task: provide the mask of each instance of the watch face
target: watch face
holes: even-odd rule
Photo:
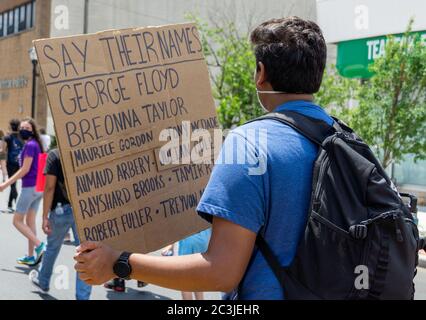
[[[118,261],[114,266],[113,269],[114,273],[120,278],[126,278],[130,275],[131,271],[130,265],[127,263],[122,261]]]

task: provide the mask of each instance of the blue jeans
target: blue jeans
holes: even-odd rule
[[[60,250],[66,234],[71,227],[76,241],[75,245],[79,245],[79,241],[71,206],[66,204],[63,208],[63,214],[59,215],[53,210],[49,214],[49,219],[52,231],[49,236],[48,234],[46,250],[43,257],[42,264],[39,271],[38,279],[41,287],[45,288],[49,288],[50,281],[53,271],[53,267]],[[77,272],[76,279],[76,300],[89,300],[92,288],[92,287],[81,280]]]

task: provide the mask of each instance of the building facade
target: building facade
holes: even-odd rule
[[[294,15],[320,22],[329,46],[328,59],[330,63],[340,63],[350,76],[357,72],[364,72],[369,51],[379,53],[380,47],[368,46],[368,42],[363,39],[374,39],[404,31],[408,17],[413,14],[417,17],[414,30],[426,30],[426,2],[422,0],[368,0],[368,7],[363,0],[266,0],[261,2],[252,0],[155,0],[0,0],[0,129],[7,130],[8,122],[11,118],[22,118],[32,115],[32,102],[33,68],[28,52],[34,39],[74,35],[86,32],[93,33],[101,30],[178,23],[187,21],[187,14],[192,13],[204,20],[216,24],[226,21],[234,21],[238,29],[243,33],[248,33],[251,28],[260,22],[270,18]],[[396,166],[394,171],[397,180],[408,188],[419,190],[426,189],[426,162],[415,163],[408,157],[404,164]],[[35,118],[40,125],[46,127],[49,133],[54,134],[54,127],[41,77],[37,76],[36,80],[35,93]],[[363,54],[354,54],[354,50],[344,50],[349,45],[357,43],[364,44]],[[387,15],[382,14],[386,7]],[[389,14],[395,16],[390,19]]]
[[[32,40],[49,37],[57,37],[80,34],[85,32],[92,33],[102,30],[188,22],[187,14],[192,13],[206,21],[218,23],[224,20],[233,20],[242,32],[248,32],[252,26],[263,20],[278,16],[295,15],[316,20],[315,0],[269,0],[263,1],[261,6],[255,0],[223,0],[211,1],[189,0],[158,0],[154,1],[146,0],[0,0],[0,7],[0,83],[0,129],[7,130],[8,122],[12,117],[21,119],[32,115],[32,86],[33,68],[28,52],[32,45]],[[54,127],[41,77],[36,76],[35,118],[39,125],[45,127],[50,134],[54,134]]]
[[[317,10],[318,22],[324,33],[326,41],[330,44],[334,44],[337,48],[336,58],[334,62],[340,74],[345,77],[362,79],[366,80],[373,76],[368,70],[368,65],[385,53],[386,37],[391,34],[398,39],[406,30],[409,20],[414,19],[411,32],[419,34],[420,39],[426,46],[426,1],[422,0],[323,0],[317,0]],[[420,204],[426,207],[426,161],[414,162],[414,155],[407,155],[402,163],[394,164],[392,168],[393,177],[401,190],[417,194],[420,199]]]
[[[8,123],[11,118],[16,118],[21,119],[31,115],[33,66],[29,56],[29,50],[32,46],[33,39],[48,37],[50,32],[50,1],[8,0],[1,0],[0,5],[0,116],[0,127],[3,131],[8,130]],[[35,117],[41,126],[46,126],[47,122],[47,113],[46,96],[41,77],[37,77],[35,92]]]

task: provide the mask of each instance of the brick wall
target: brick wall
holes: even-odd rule
[[[35,26],[31,29],[23,31],[19,33],[0,38],[0,80],[15,80],[23,77],[26,79],[25,83],[18,88],[8,88],[0,89],[0,129],[8,131],[8,123],[11,118],[23,118],[31,115],[32,75],[32,64],[29,58],[28,50],[32,47],[32,40],[49,36],[50,24],[50,0],[36,0],[36,13]],[[43,86],[41,77],[37,77],[36,100],[36,113],[35,117],[40,126],[46,126],[47,109],[46,94]],[[28,0],[0,0],[0,12],[2,12],[28,2]]]

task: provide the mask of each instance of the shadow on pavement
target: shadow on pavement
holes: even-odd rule
[[[33,291],[31,292],[37,295],[39,295],[42,300],[58,300],[58,299],[54,297],[47,293],[45,293],[38,291]]]
[[[34,268],[26,267],[15,266],[15,269],[17,269],[17,270],[13,270],[2,268],[1,271],[9,272],[13,273],[24,274],[28,275]],[[18,269],[20,271],[17,271]]]
[[[153,293],[149,291],[143,290],[137,290],[130,288],[126,288],[126,292],[120,292],[110,291],[110,289],[107,293],[107,299],[110,300],[173,300],[168,297]]]
[[[67,246],[71,246],[76,247],[76,245],[74,241],[64,241],[62,245]]]

